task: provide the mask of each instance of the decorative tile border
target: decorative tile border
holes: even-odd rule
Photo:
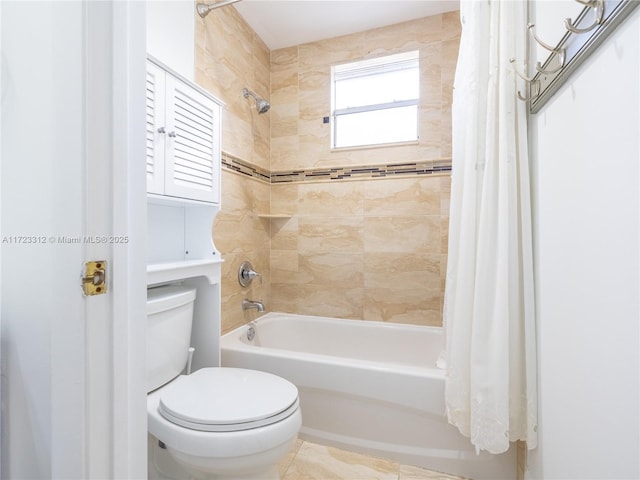
[[[271,173],[267,170],[233,156],[225,152],[222,152],[221,159],[222,167],[235,172],[258,179],[267,183],[271,183]]]
[[[451,159],[445,159],[430,161],[403,163],[369,166],[347,167],[331,167],[323,169],[303,169],[299,170],[270,172],[223,152],[222,157],[222,166],[235,172],[252,177],[271,184],[324,180],[333,181],[378,178],[396,178],[402,176],[417,176],[448,172],[451,172]]]

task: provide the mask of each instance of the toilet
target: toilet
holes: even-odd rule
[[[182,374],[189,360],[189,349],[193,312],[196,290],[179,285],[148,288],[147,299],[148,343],[147,350],[147,396],[148,429],[151,439],[157,443],[153,448],[160,452],[165,451],[178,467],[195,479],[216,479],[279,480],[278,464],[291,449],[297,437],[301,422],[297,388],[286,379],[264,372],[244,369],[219,367],[203,368],[188,375]],[[164,475],[155,478],[186,478]]]

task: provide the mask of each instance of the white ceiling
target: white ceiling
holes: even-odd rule
[[[459,0],[290,0],[243,0],[233,5],[271,50],[334,37],[442,13],[459,9]]]

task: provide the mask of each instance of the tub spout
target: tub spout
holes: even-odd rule
[[[242,307],[243,311],[246,310],[255,308],[259,312],[264,312],[264,304],[260,301],[256,301],[245,299],[243,299],[242,303]]]

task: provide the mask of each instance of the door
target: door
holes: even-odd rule
[[[199,200],[215,203],[220,203],[219,165],[220,159],[220,107],[207,95],[176,77],[167,73],[165,82],[166,88],[166,97],[167,129],[165,167],[165,194],[169,196]]]
[[[146,396],[144,391],[145,337],[145,171],[139,159],[145,154],[145,107],[144,103],[145,53],[144,2],[95,1],[52,2],[0,2],[2,64],[1,87],[1,251],[2,478],[146,478]],[[107,294],[85,298],[80,289],[83,266],[87,260],[107,261]]]

